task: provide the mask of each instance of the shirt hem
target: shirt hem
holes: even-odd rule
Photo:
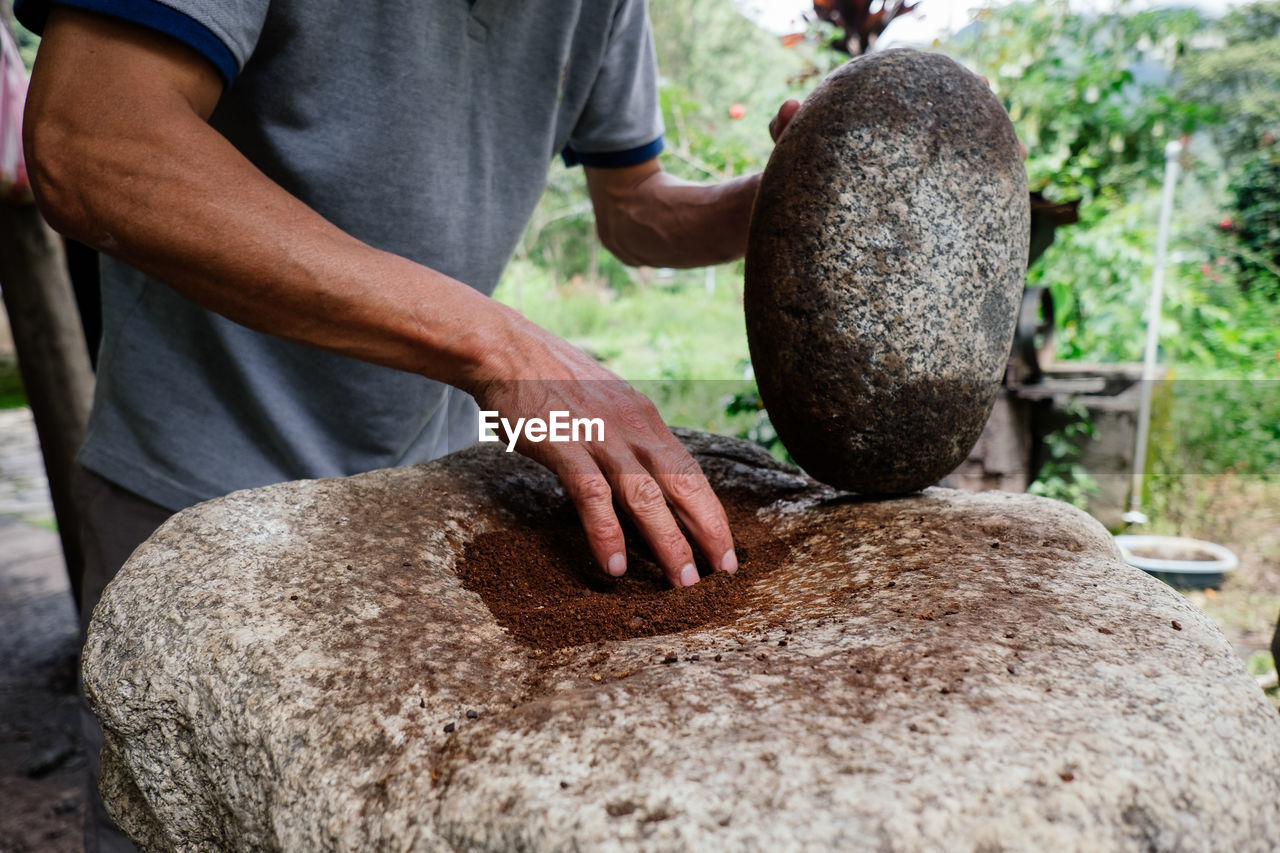
[[[216,496],[201,495],[165,478],[142,472],[138,465],[126,462],[110,452],[104,452],[87,445],[82,447],[75,460],[87,470],[138,496],[167,510],[176,512]]]
[[[646,162],[658,156],[665,147],[664,137],[660,136],[646,145],[620,151],[598,152],[577,151],[571,146],[566,146],[561,153],[564,164],[568,167],[579,165],[594,168],[624,168]]]

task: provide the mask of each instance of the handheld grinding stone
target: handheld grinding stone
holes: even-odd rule
[[[1027,261],[1029,226],[1028,186],[1018,140],[1003,107],[980,78],[943,55],[891,49],[852,60],[829,76],[801,107],[779,141],[764,173],[752,216],[746,262],[745,309],[751,358],[762,398],[778,435],[794,458],[812,476],[838,488],[873,494],[905,493],[931,485],[954,469],[972,448],[989,416],[1007,363]]]

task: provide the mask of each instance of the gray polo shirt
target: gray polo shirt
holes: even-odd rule
[[[422,0],[418,2],[307,0],[73,0],[68,5],[101,11],[166,32],[206,55],[228,82],[210,122],[262,171],[336,225],[374,247],[400,254],[491,294],[545,185],[552,157],[603,167],[632,165],[657,156],[663,142],[653,53],[644,0]],[[420,377],[311,349],[244,328],[189,302],[168,287],[117,261],[103,261],[104,328],[97,389],[81,461],[88,469],[172,510],[233,490],[291,479],[341,475],[431,459],[473,443],[477,434],[475,403],[457,390]],[[42,26],[48,0],[19,0],[18,17],[35,30]]]

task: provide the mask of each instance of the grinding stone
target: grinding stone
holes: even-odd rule
[[[835,71],[802,105],[779,142],[764,173],[752,219],[746,263],[745,306],[751,358],[762,397],[779,436],[796,461],[814,477],[836,487],[866,493],[908,493],[937,482],[961,463],[976,441],[991,410],[1007,363],[1027,262],[1029,223],[1028,189],[1019,144],[1006,112],[982,80],[945,56],[908,50],[891,50],[854,59]]]

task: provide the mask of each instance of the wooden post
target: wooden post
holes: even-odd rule
[[[94,380],[60,238],[46,223],[34,205],[0,205],[0,287],[9,318],[23,384],[36,424],[73,594],[78,605],[83,567],[78,518],[70,496],[70,478],[76,453],[84,437]]]

